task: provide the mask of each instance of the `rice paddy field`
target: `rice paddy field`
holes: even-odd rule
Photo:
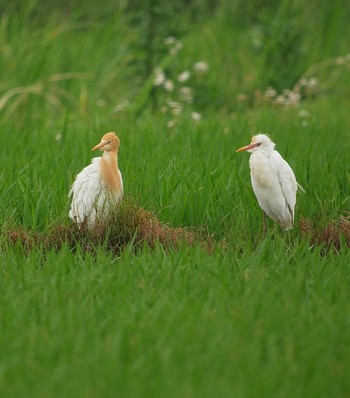
[[[349,6],[337,0],[330,3],[291,1],[268,2],[206,1],[107,1],[103,5],[91,2],[3,1],[0,6],[0,137],[1,154],[0,215],[0,396],[5,397],[184,397],[350,397],[350,116],[350,32],[348,28]],[[89,233],[78,231],[67,217],[70,204],[67,194],[77,173],[91,161],[91,149],[107,131],[115,131],[120,138],[119,165],[124,179],[125,199],[106,227]],[[286,232],[269,219],[267,236],[262,235],[262,214],[251,187],[247,153],[234,153],[257,132],[269,133],[281,155],[288,161],[305,193],[298,191],[294,229]]]

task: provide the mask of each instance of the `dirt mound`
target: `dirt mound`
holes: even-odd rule
[[[326,248],[333,248],[338,251],[341,247],[343,241],[350,247],[350,216],[342,216],[336,220],[332,220],[322,225],[319,221],[314,221],[307,219],[302,218],[300,221],[300,231],[303,237],[309,236],[311,245],[318,244],[324,244]]]
[[[119,206],[113,214],[107,220],[98,222],[94,227],[89,227],[85,225],[79,226],[73,223],[67,224],[56,224],[41,233],[26,230],[21,227],[8,229],[5,234],[9,242],[14,245],[20,243],[27,251],[37,247],[42,247],[43,249],[50,250],[54,249],[59,250],[63,245],[67,245],[73,249],[79,244],[85,251],[92,251],[99,245],[105,245],[108,250],[117,253],[124,249],[127,245],[131,245],[136,250],[144,245],[154,248],[156,244],[160,244],[165,248],[176,248],[180,245],[192,245],[196,243],[204,244],[208,249],[211,245],[209,238],[201,239],[198,232],[192,229],[179,227],[175,228],[161,221],[151,212],[138,207],[135,204],[125,203]]]

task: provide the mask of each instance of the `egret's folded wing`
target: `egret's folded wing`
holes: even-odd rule
[[[278,177],[279,181],[282,191],[284,197],[293,217],[294,217],[294,210],[296,202],[297,182],[293,171],[287,162],[281,157],[280,164],[278,172]]]
[[[120,188],[121,188],[120,192],[119,197],[118,199],[122,199],[124,189],[123,186],[123,182],[122,175],[119,169],[118,170],[120,178],[120,182],[121,184]]]
[[[101,192],[101,183],[99,170],[99,166],[101,159],[100,157],[92,159],[92,163],[83,169],[77,176],[68,195],[73,197],[72,198],[71,208],[69,213],[69,217],[79,224],[86,221],[93,222],[96,216],[96,209],[95,207],[96,201]]]

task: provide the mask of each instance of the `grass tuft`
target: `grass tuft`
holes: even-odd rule
[[[319,221],[315,221],[308,219],[302,218],[300,221],[300,231],[302,236],[310,236],[310,241],[311,245],[318,244],[323,244],[327,250],[333,248],[337,251],[339,251],[342,245],[342,242],[345,242],[350,248],[350,216],[342,216],[338,219],[329,221],[323,226]]]
[[[189,228],[173,227],[161,221],[151,212],[139,207],[132,202],[125,199],[116,209],[107,220],[101,220],[92,227],[85,225],[79,226],[73,223],[69,224],[57,223],[42,233],[27,230],[22,227],[8,228],[5,232],[8,241],[13,245],[20,243],[27,252],[37,247],[41,247],[45,250],[60,250],[64,244],[73,250],[79,245],[84,252],[93,252],[97,247],[104,246],[108,252],[119,253],[129,245],[136,251],[146,245],[153,249],[158,244],[162,245],[165,249],[178,248],[182,245],[191,246],[195,244],[201,244],[210,251],[213,249],[213,241],[211,237],[202,238],[200,232]]]

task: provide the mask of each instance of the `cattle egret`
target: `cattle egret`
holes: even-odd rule
[[[292,228],[294,220],[294,210],[296,202],[297,182],[293,171],[289,165],[275,149],[275,145],[267,135],[263,134],[259,134],[252,137],[251,144],[240,148],[235,152],[246,151],[251,153],[249,161],[252,186],[258,202],[264,213],[264,233],[266,230],[266,226],[265,213],[280,225],[285,230]]]
[[[91,149],[94,150],[100,149],[103,153],[102,157],[97,157],[93,158],[91,164],[84,168],[77,176],[68,195],[72,197],[71,209],[68,216],[79,225],[84,224],[91,226],[95,224],[97,218],[105,217],[111,207],[122,199],[123,193],[123,185],[121,172],[118,168],[118,150],[120,143],[120,139],[112,131],[103,136],[100,143]]]

